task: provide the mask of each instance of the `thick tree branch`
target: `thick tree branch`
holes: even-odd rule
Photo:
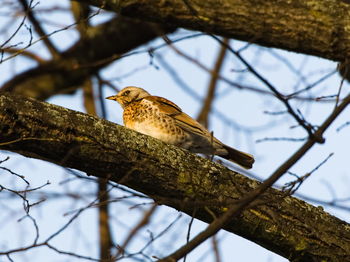
[[[151,196],[158,202],[191,214],[196,207],[196,218],[208,222],[212,221],[211,211],[218,216],[224,213],[229,202],[242,197],[260,184],[224,167],[176,147],[165,144],[155,139],[137,133],[102,119],[20,96],[1,94],[0,99],[0,148],[19,153],[26,156],[42,159],[64,166],[74,168],[99,177],[107,177],[112,174],[110,179]],[[227,225],[225,229],[257,243],[262,246],[287,258],[297,261],[350,261],[350,225],[311,205],[273,189],[269,189],[262,197],[263,204],[246,210]]]
[[[153,1],[143,0],[125,0],[121,1],[103,0],[78,0],[98,6],[104,3],[106,8],[122,14],[128,16],[189,29],[201,31],[250,42],[269,47],[274,47],[306,54],[314,55],[336,61],[342,61],[350,54],[350,5],[338,0],[309,0],[301,1],[297,0],[265,1],[225,0],[157,0]]]

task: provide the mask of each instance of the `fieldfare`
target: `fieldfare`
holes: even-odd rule
[[[201,153],[209,155],[217,155],[231,161],[236,163],[241,166],[248,169],[253,167],[254,159],[252,155],[239,151],[224,144],[213,136],[208,130],[195,120],[185,113],[174,103],[162,97],[155,96],[151,96],[148,92],[141,88],[132,86],[124,87],[117,95],[106,97],[108,99],[117,101],[123,108],[123,122],[126,127],[161,140],[167,143],[175,145],[186,149],[194,153]]]

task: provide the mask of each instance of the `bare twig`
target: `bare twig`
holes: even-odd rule
[[[345,128],[345,127],[350,125],[350,121],[347,121],[347,122],[343,124],[335,130],[338,132],[342,129]]]
[[[36,54],[27,50],[23,50],[15,48],[5,48],[3,51],[10,54],[15,54],[19,52],[21,52],[22,55],[26,57],[34,60],[40,64],[41,64],[45,62],[45,60]]]
[[[261,94],[272,96],[274,97],[275,95],[274,93],[254,86],[248,85],[243,85],[237,82],[235,82],[221,75],[217,75],[218,79],[224,82],[230,86],[241,90],[246,90]],[[175,40],[171,40],[166,36],[163,37],[164,40],[169,46],[175,52],[182,57],[198,66],[198,67],[207,72],[210,73],[212,72],[211,69],[206,66],[199,61],[182,51],[172,44],[176,41]],[[294,95],[296,96],[291,97],[296,100],[306,101],[310,102],[314,102],[315,100],[316,99],[312,98]],[[314,84],[318,84],[321,80],[317,80]],[[329,101],[323,101],[326,102],[331,102]],[[329,76],[325,76],[325,78],[327,77]],[[312,86],[313,84],[309,85]],[[241,51],[236,51],[239,52]]]
[[[267,138],[257,139],[256,142],[257,143],[265,142],[270,141],[282,141],[297,142],[301,142],[307,140],[307,136],[306,138],[296,138],[280,137],[276,137],[274,138]]]
[[[287,95],[288,100],[289,99],[292,99],[297,98],[298,95],[302,93],[310,90],[318,85],[322,82],[334,75],[337,71],[335,70],[326,74],[322,77],[314,82],[310,84],[304,88],[297,91],[291,94]]]
[[[193,214],[189,223],[186,237],[186,242],[187,244],[190,240],[190,236],[192,227],[194,221],[194,217],[196,209],[194,210],[194,214]],[[184,257],[183,262],[186,262],[187,257],[187,253]]]
[[[14,38],[22,27],[25,26],[25,22],[27,18],[27,17],[25,14],[22,19],[22,20],[19,25],[16,29],[14,33],[12,33],[12,34],[5,42],[0,45],[0,50],[2,50],[5,46],[6,45]],[[29,7],[32,8],[34,7],[32,5],[33,1],[34,0],[31,0],[29,3]],[[1,58],[0,62],[4,61]]]
[[[293,194],[299,189],[302,184],[309,176],[316,171],[329,160],[329,158],[333,156],[333,153],[332,153],[328,155],[326,159],[325,159],[320,163],[313,169],[311,171],[300,177],[290,172],[287,172],[298,178],[294,181],[290,182],[286,184],[282,187],[282,190],[287,192],[289,194]]]
[[[30,185],[29,180],[28,182],[25,178],[25,176],[19,174],[14,172],[11,170],[5,167],[1,167],[0,165],[0,169],[4,170],[5,171],[6,171],[12,175],[16,176],[22,179],[28,186]],[[0,164],[4,163],[5,161],[9,160],[9,157],[5,158],[5,159],[0,161]]]
[[[56,48],[51,41],[49,37],[46,37],[46,32],[45,34],[44,30],[41,25],[37,20],[33,13],[33,7],[32,7],[29,5],[28,5],[26,0],[18,0],[21,4],[23,7],[24,11],[26,14],[29,20],[33,25],[35,30],[42,39],[44,43],[50,52],[53,57],[56,58],[60,56],[60,53]]]
[[[341,80],[340,87],[339,85],[338,91],[336,97],[335,109],[337,107],[340,100],[340,97],[343,85],[345,79],[344,76]]]
[[[153,204],[151,208],[147,211],[137,225],[131,230],[121,246],[118,247],[118,251],[116,255],[115,255],[113,259],[119,259],[117,258],[121,255],[120,254],[124,253],[127,246],[133,238],[140,230],[141,229],[149,223],[151,217],[155,212],[157,205],[155,204]]]
[[[315,133],[315,127],[313,126],[304,119],[296,112],[294,110],[290,104],[287,97],[283,95],[264,77],[255,70],[252,65],[249,64],[243,57],[240,53],[236,51],[228,45],[226,45],[228,50],[232,53],[247,67],[250,72],[270,89],[273,93],[285,106],[290,115],[294,118],[299,125],[303,127],[308,134],[312,138],[319,143],[324,143],[324,140],[320,137],[315,136],[314,131]],[[224,44],[221,39],[220,40],[217,36],[211,35],[209,35],[217,41],[224,45]]]
[[[16,53],[12,54],[12,55],[0,60],[0,64],[4,62],[8,61],[15,57],[19,55],[27,49],[32,46],[38,43],[44,39],[44,38],[48,38],[55,34],[59,33],[60,32],[65,31],[77,25],[77,23],[73,23],[69,25],[57,30],[55,30],[41,37],[40,37],[34,41],[30,41],[30,43],[23,48],[19,49],[20,50]],[[90,15],[87,19],[90,19],[95,16],[98,15],[103,7],[102,5],[102,7],[97,10],[97,11]],[[10,40],[9,40],[0,46],[0,48],[1,48]]]

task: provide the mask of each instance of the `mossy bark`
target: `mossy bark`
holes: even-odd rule
[[[219,217],[228,207],[223,203],[238,199],[257,186],[257,182],[217,164],[188,152],[102,119],[46,103],[11,94],[3,93],[0,97],[0,149],[16,152],[25,156],[41,159],[63,166],[77,169],[97,177],[106,177],[150,196],[160,203],[170,206],[194,216],[202,221],[209,222],[213,220],[212,213]],[[301,200],[286,195],[278,190],[270,189],[260,199],[261,204],[247,209],[227,224],[224,229],[255,242],[264,247],[293,261],[350,261],[350,225],[311,205]]]

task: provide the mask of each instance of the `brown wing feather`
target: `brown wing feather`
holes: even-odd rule
[[[166,114],[172,117],[172,118],[176,120],[177,124],[182,128],[186,130],[201,136],[209,138],[211,134],[210,135],[209,131],[205,128],[199,123],[181,110],[181,108],[172,102],[162,97],[152,96],[145,98],[156,103],[160,104],[159,108],[161,112]],[[215,143],[220,141],[217,141],[215,138]]]
[[[154,96],[149,96],[145,98],[143,98],[152,102],[160,105],[159,108],[161,112],[170,115],[174,115],[182,113],[182,112],[181,108],[174,103],[162,97]]]

